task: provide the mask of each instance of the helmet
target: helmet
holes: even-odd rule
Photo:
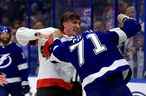
[[[11,32],[10,28],[9,28],[5,26],[0,26],[0,33],[4,33],[7,32],[5,33],[9,32],[7,33]]]

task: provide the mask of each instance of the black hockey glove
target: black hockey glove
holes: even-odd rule
[[[26,94],[30,92],[30,87],[28,83],[28,81],[22,81],[21,86],[22,84],[22,90],[24,94]]]

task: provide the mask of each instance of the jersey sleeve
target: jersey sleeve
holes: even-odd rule
[[[16,34],[16,38],[19,44],[23,45],[27,45],[30,40],[35,40],[35,33],[37,33],[33,30],[25,27],[21,27],[17,29]]]
[[[69,60],[71,59],[69,59],[71,56],[69,49],[69,44],[68,43],[70,42],[63,43],[58,39],[57,38],[54,42],[53,46],[52,47],[52,51],[54,56],[60,60],[66,62],[71,62]]]
[[[109,30],[109,31],[114,32],[118,35],[118,44],[120,44],[126,41],[127,39],[128,38],[129,38],[137,34],[137,32],[141,31],[141,26],[140,25],[136,20],[132,19],[126,19],[124,22],[124,23],[123,27],[119,28],[114,28]]]
[[[18,50],[17,53],[18,51],[17,55],[18,53],[17,58],[17,65],[18,63],[17,67],[20,73],[20,74],[22,81],[27,81],[28,80],[29,72],[30,70],[28,65],[27,60],[21,48],[19,47],[18,46]]]
[[[19,30],[16,31],[16,38],[19,44],[20,43],[22,45],[27,45],[30,40],[35,40],[39,38],[36,38],[35,34],[36,36],[36,33],[40,33],[41,34],[41,38],[47,38],[45,37],[52,33],[56,31],[58,31],[58,29],[51,27],[40,29],[32,29],[25,27],[21,27],[17,29]]]

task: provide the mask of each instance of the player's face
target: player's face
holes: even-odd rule
[[[78,34],[80,31],[80,20],[69,20],[63,23],[64,27],[64,34],[70,36],[72,36]]]
[[[11,37],[10,33],[5,33],[7,32],[3,33],[0,33],[0,42],[4,44],[8,44],[10,41]]]

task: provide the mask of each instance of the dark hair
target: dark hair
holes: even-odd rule
[[[60,23],[60,29],[63,30],[63,23],[70,20],[72,21],[73,20],[81,20],[80,17],[80,15],[73,11],[69,11],[65,12],[61,18]]]

